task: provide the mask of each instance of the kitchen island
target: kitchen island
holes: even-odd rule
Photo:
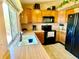
[[[10,57],[13,59],[50,59],[48,55],[43,47],[36,36],[33,32],[31,32],[29,33],[23,34],[27,36],[28,35],[35,35],[36,39],[38,43],[36,44],[32,44],[19,46],[17,45],[16,47],[12,47],[14,48],[12,52],[15,52],[11,54],[15,54]]]

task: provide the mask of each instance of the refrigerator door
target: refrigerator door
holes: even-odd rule
[[[77,24],[75,30],[75,31],[74,35],[75,33],[74,38],[75,36],[74,44],[74,48],[72,52],[73,52],[73,54],[79,58],[79,14],[77,14]]]
[[[74,26],[75,20],[74,21],[75,17],[75,14],[72,14],[68,16],[68,17],[67,30],[66,38],[65,47],[68,51],[72,52],[72,51],[74,44],[74,40],[73,42],[74,37],[75,25]]]

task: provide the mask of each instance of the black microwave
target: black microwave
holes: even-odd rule
[[[43,16],[43,23],[54,23],[54,17],[52,16]]]

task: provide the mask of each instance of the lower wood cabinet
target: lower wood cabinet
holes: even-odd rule
[[[56,41],[60,42],[64,44],[65,44],[66,34],[65,32],[57,31],[56,34]]]
[[[44,41],[44,32],[35,32],[35,33],[37,36],[39,40],[43,45]]]
[[[66,33],[65,32],[57,31],[56,32],[56,41],[60,42],[64,44],[65,44],[66,37]],[[39,40],[43,45],[44,42],[44,32],[35,32],[35,33]]]
[[[9,50],[8,50],[3,57],[3,59],[10,59],[10,54]]]

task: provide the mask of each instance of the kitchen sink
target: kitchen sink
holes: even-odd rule
[[[38,43],[36,37],[33,35],[25,35],[23,36],[22,37],[22,41],[20,41],[18,42],[18,46],[31,45],[37,44]]]

